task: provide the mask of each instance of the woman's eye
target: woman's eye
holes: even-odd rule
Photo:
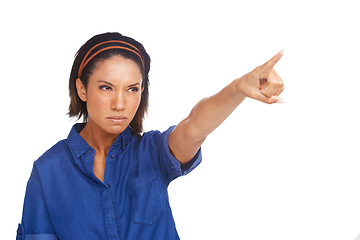
[[[110,86],[104,85],[99,87],[101,88],[99,89],[106,90],[112,90],[112,88]]]
[[[128,90],[131,92],[138,92],[139,88],[138,90],[138,87],[133,87]]]

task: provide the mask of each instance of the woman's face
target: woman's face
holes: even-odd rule
[[[85,89],[79,78],[77,81],[77,86],[79,97],[87,103],[87,110],[89,115],[88,124],[101,129],[110,134],[119,134],[125,130],[132,120],[136,113],[140,103],[142,90],[142,75],[138,66],[134,61],[118,56],[114,56],[109,59],[99,62],[89,79],[87,88]]]

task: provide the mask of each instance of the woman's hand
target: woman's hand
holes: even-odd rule
[[[233,81],[219,92],[214,95],[200,101],[192,110],[187,118],[180,122],[170,134],[169,139],[169,145],[171,153],[178,159],[180,163],[184,164],[191,160],[196,153],[207,136],[220,125],[243,100],[247,97],[259,100],[266,103],[274,103],[280,101],[279,95],[284,89],[283,82],[272,67],[279,61],[283,53],[281,51],[266,63],[256,68],[251,72],[238,79]]]
[[[283,51],[281,51],[272,58],[264,64],[256,68],[252,71],[240,78],[235,80],[237,90],[241,93],[246,96],[269,104],[278,102],[283,101],[278,97],[284,89],[284,85],[282,80],[273,68],[275,64],[279,61],[283,54]]]

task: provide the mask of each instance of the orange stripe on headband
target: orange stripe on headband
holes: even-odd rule
[[[144,61],[141,55],[140,55],[139,50],[134,46],[126,42],[117,40],[109,40],[111,41],[107,41],[97,44],[90,49],[84,57],[80,65],[78,73],[78,77],[80,78],[82,72],[85,67],[90,61],[92,59],[98,54],[104,51],[111,49],[122,49],[130,51],[134,53],[139,57],[141,61],[143,66],[145,66]],[[94,49],[100,45],[108,43],[110,43],[113,42],[122,43],[130,46],[138,51],[137,53],[135,50],[125,47],[121,46],[110,46],[99,50],[93,54],[85,61],[85,60],[93,49]]]

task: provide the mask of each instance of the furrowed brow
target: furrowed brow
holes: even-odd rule
[[[100,83],[104,83],[110,85],[111,86],[115,86],[115,85],[107,81],[103,80],[99,80],[98,82]]]
[[[139,83],[135,83],[128,86],[129,87],[133,87],[141,84]]]

